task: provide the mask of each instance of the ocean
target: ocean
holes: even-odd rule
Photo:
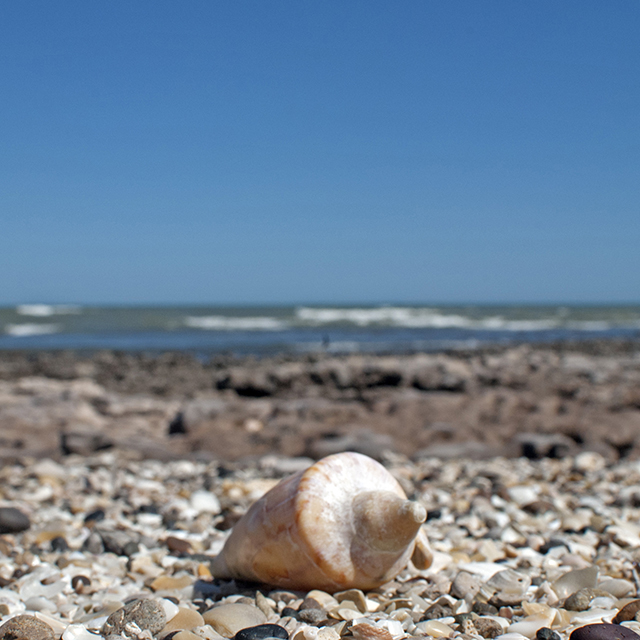
[[[278,353],[306,353],[320,351],[335,353],[400,353],[476,347],[493,344],[537,343],[594,339],[640,339],[640,306],[479,306],[469,305],[447,306],[438,305],[304,306],[245,306],[241,307],[199,306],[112,307],[26,304],[13,307],[0,308],[0,350],[68,350],[91,351],[104,349],[157,352],[179,350],[205,356],[220,353],[257,356]]]

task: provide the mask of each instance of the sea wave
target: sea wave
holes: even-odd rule
[[[254,330],[263,331],[274,331],[286,329],[288,325],[280,320],[270,317],[262,317],[258,316],[250,317],[229,317],[216,315],[214,316],[189,316],[185,318],[184,323],[188,327],[206,330],[233,331],[250,331]]]
[[[376,325],[404,327],[411,328],[437,328],[454,327],[467,328],[473,325],[472,320],[456,314],[443,314],[434,309],[426,308],[396,307],[361,308],[322,308],[298,307],[295,313],[298,320],[313,326],[341,323],[351,323],[361,327]]]
[[[58,305],[36,304],[24,304],[16,306],[16,313],[20,315],[38,317],[47,317],[55,315],[63,315],[80,313],[81,309],[80,307],[71,305]]]
[[[60,329],[60,325],[55,324],[20,323],[22,324],[7,324],[5,327],[5,333],[15,337],[26,337],[30,336],[50,334],[58,332]]]

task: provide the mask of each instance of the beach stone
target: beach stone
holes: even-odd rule
[[[442,618],[453,615],[453,609],[451,603],[446,598],[442,598],[430,606],[425,610],[420,620],[424,621]]]
[[[375,625],[368,622],[362,622],[351,626],[350,630],[353,636],[357,640],[393,640],[393,637],[389,630]]]
[[[55,640],[55,635],[53,630],[49,625],[33,616],[27,615],[18,615],[0,626],[0,640],[17,640],[25,638],[29,640]]]
[[[498,615],[498,608],[494,606],[484,602],[480,601],[475,601],[472,607],[473,612],[479,615]]]
[[[588,609],[592,600],[597,597],[610,597],[609,593],[600,589],[582,588],[567,597],[564,604],[564,608],[570,611],[584,611]]]
[[[128,557],[139,551],[139,546],[137,541],[130,533],[119,530],[103,529],[97,528],[97,533],[101,536],[105,551]]]
[[[570,636],[570,640],[638,640],[640,636],[629,628],[616,624],[600,623],[586,625],[574,630]]]
[[[204,622],[210,625],[221,635],[227,638],[233,638],[236,633],[242,629],[259,625],[266,623],[266,617],[262,611],[256,607],[252,605],[241,603],[231,603],[217,606],[210,609],[203,614]]]
[[[571,594],[583,588],[595,588],[598,576],[598,567],[592,566],[582,569],[577,569],[569,572],[563,575],[555,581],[552,585],[553,590],[555,591],[559,598],[565,598]]]
[[[198,611],[184,607],[180,607],[177,614],[167,622],[160,635],[161,637],[173,631],[182,630],[190,630],[205,624],[203,617]]]
[[[11,507],[0,507],[0,534],[7,534],[18,533],[29,529],[30,525],[30,520],[28,516],[18,509]]]
[[[460,571],[456,576],[451,584],[450,593],[453,596],[460,599],[471,599],[477,594],[480,588],[481,584],[480,578],[466,571]]]
[[[149,630],[151,634],[155,635],[165,627],[166,623],[166,616],[164,608],[157,600],[145,599],[143,600],[135,600],[127,604],[110,615],[103,626],[102,631],[103,635],[114,634],[121,634],[126,635],[126,626],[130,623],[134,623],[142,630]]]
[[[294,609],[296,619],[302,622],[312,625],[316,625],[327,618],[327,614],[321,609],[313,608],[315,609],[302,609],[296,612]]]
[[[151,582],[150,587],[153,591],[176,590],[182,589],[193,584],[194,580],[191,576],[187,575],[176,577],[163,575],[158,577]]]
[[[286,629],[276,624],[264,624],[242,629],[235,634],[235,640],[263,640],[267,638],[278,638],[284,640],[288,640],[289,635]]]
[[[542,627],[537,631],[536,636],[536,640],[561,640],[560,634],[553,630],[547,627]]]
[[[493,590],[493,594],[488,601],[495,606],[508,606],[520,604],[527,590],[531,583],[531,579],[526,575],[510,569],[506,569],[495,574],[486,583],[486,589]]]
[[[618,624],[626,621],[635,620],[637,615],[640,610],[640,600],[635,600],[630,602],[620,609],[617,614],[613,619],[613,623]]]
[[[503,628],[498,622],[490,618],[480,617],[473,621],[473,624],[477,632],[484,638],[494,638],[503,633]]]
[[[350,601],[354,603],[359,611],[362,613],[367,613],[367,607],[366,598],[363,592],[359,589],[350,589],[342,592],[335,593],[334,596],[338,602]]]

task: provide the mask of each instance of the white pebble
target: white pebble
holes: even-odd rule
[[[84,625],[80,624],[70,624],[67,628],[62,635],[62,640],[96,640],[96,635],[88,631]]]

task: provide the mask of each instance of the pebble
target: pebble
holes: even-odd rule
[[[30,640],[55,640],[55,635],[51,626],[33,616],[27,615],[19,615],[0,625],[0,640],[17,640],[23,638]]]
[[[614,623],[619,624],[626,621],[635,620],[637,615],[640,610],[640,600],[635,600],[630,602],[620,609],[616,616],[612,619]]]
[[[266,623],[266,617],[262,611],[256,607],[252,605],[241,603],[231,603],[229,604],[222,604],[210,609],[203,614],[204,622],[210,625],[221,635],[227,638],[232,638],[242,629],[259,625]]]
[[[560,634],[550,628],[546,627],[542,627],[537,631],[536,636],[536,640],[562,640]]]
[[[478,592],[482,583],[480,579],[477,576],[465,571],[460,571],[452,582],[450,592],[453,597],[464,599],[472,599]]]
[[[570,636],[570,640],[639,640],[640,636],[630,629],[616,624],[611,624],[603,623],[601,624],[591,624],[580,627],[572,632]]]
[[[27,530],[31,525],[29,517],[21,511],[12,507],[0,507],[0,534],[7,534],[18,533]]]
[[[288,640],[289,634],[286,629],[281,626],[274,624],[263,624],[242,629],[234,635],[235,640],[263,640],[267,638],[278,638],[284,640]]]
[[[104,624],[102,630],[103,635],[114,634],[126,634],[126,628],[128,624],[134,623],[142,630],[149,630],[150,634],[155,634],[162,630],[166,624],[166,616],[165,611],[161,603],[155,600],[149,599],[135,600],[127,604],[110,615]]]
[[[478,617],[474,622],[474,627],[481,636],[485,638],[495,638],[503,633],[503,627],[495,620],[485,617]]]

